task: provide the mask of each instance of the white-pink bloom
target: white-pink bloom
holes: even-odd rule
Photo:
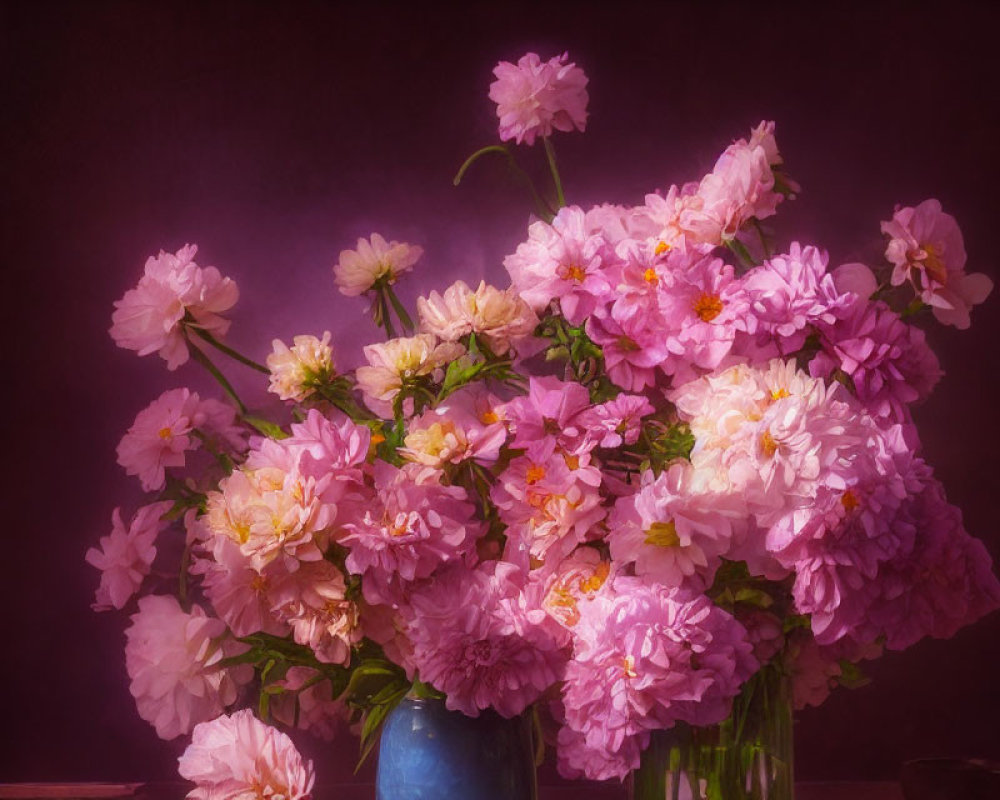
[[[315,777],[312,762],[304,762],[289,737],[255,718],[250,710],[246,709],[195,726],[191,743],[179,759],[179,772],[182,777],[198,784],[187,796],[189,800],[306,800],[310,797]]]
[[[387,418],[393,417],[393,401],[405,381],[429,375],[433,377],[447,364],[466,352],[462,345],[452,342],[440,342],[431,334],[419,334],[412,337],[399,337],[382,343],[365,346],[363,351],[369,366],[360,366],[356,371],[358,388],[363,392],[365,402],[372,411]]]
[[[585,88],[589,81],[583,71],[573,63],[566,63],[569,54],[565,53],[544,62],[534,53],[527,53],[515,64],[503,60],[492,70],[497,79],[490,86],[489,96],[497,105],[501,141],[515,139],[517,143],[533,144],[536,136],[547,137],[555,130],[567,132],[575,129],[583,131],[586,127],[588,95]]]
[[[425,298],[418,298],[417,305],[422,332],[433,334],[443,341],[455,341],[472,332],[480,335],[495,355],[504,355],[519,341],[531,335],[538,323],[537,316],[513,287],[501,290],[482,281],[474,292],[464,281],[459,280],[441,295],[433,291]]]
[[[358,296],[371,289],[380,282],[387,284],[394,284],[403,273],[410,271],[423,252],[422,247],[395,241],[387,241],[377,233],[373,233],[368,241],[359,237],[356,250],[345,250],[340,253],[338,262],[333,269],[336,283],[341,293],[347,296]]]
[[[131,617],[131,624],[126,630],[126,667],[131,680],[130,689],[141,717],[152,724],[161,738],[169,740],[191,731],[195,724],[215,717],[236,700],[238,685],[252,678],[252,669],[247,665],[230,670],[218,664],[223,658],[236,654],[243,646],[229,639],[225,624],[220,620],[207,616],[200,606],[194,605],[189,613],[182,610],[174,596],[149,595],[139,599],[139,611]]]
[[[483,422],[481,408],[490,409],[500,401],[478,386],[469,386],[449,396],[446,401],[410,420],[403,447],[399,451],[403,458],[440,469],[447,463],[457,464],[470,459],[481,464],[490,464],[497,460],[500,448],[507,438],[507,428],[495,415],[487,416],[488,422]]]
[[[322,339],[309,335],[301,335],[293,337],[293,346],[290,348],[278,339],[272,341],[273,352],[267,357],[266,364],[270,371],[269,391],[278,395],[280,399],[301,402],[315,393],[316,389],[328,381],[335,373],[332,351],[329,342],[331,334],[326,330]]]
[[[965,330],[970,324],[970,309],[985,300],[993,288],[993,282],[982,273],[965,274],[966,253],[962,234],[953,216],[943,212],[940,202],[931,198],[915,207],[896,208],[892,220],[882,222],[881,231],[890,238],[885,257],[894,267],[890,283],[897,286],[909,280],[922,301],[930,306],[939,322]]]
[[[123,523],[119,508],[115,508],[112,517],[112,530],[110,534],[100,539],[100,550],[91,547],[84,556],[87,562],[101,571],[101,581],[92,607],[99,611],[123,608],[127,602],[138,590],[145,576],[149,574],[152,563],[156,555],[155,541],[159,533],[166,525],[161,518],[173,506],[169,501],[163,501],[144,506],[138,510],[131,520],[127,529]]]
[[[109,332],[118,346],[137,351],[140,357],[157,351],[167,362],[168,370],[174,370],[188,360],[189,354],[183,329],[185,325],[201,329],[218,338],[227,332],[230,322],[217,315],[230,309],[238,299],[238,288],[231,279],[222,277],[215,267],[200,268],[193,260],[197,252],[197,245],[186,245],[174,255],[160,251],[159,256],[149,258],[137,287],[126,292],[122,298],[114,303],[113,324]]]

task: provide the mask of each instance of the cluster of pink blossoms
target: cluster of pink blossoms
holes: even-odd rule
[[[367,295],[388,339],[364,347],[362,367],[338,374],[328,333],[273,342],[265,368],[220,343],[236,284],[194,264],[195,247],[150,259],[139,285],[116,304],[112,335],[121,346],[183,365],[194,342],[203,364],[215,351],[265,372],[288,413],[271,420],[250,412],[224,378],[233,405],[180,389],[168,390],[138,415],[118,447],[119,462],[153,497],[128,522],[116,508],[110,533],[85,558],[102,573],[94,608],[128,610],[126,663],[139,713],[166,739],[194,732],[180,772],[197,784],[193,800],[250,796],[306,798],[314,778],[286,736],[236,707],[253,704],[278,724],[329,738],[344,720],[358,721],[380,697],[401,697],[411,682],[468,716],[490,709],[510,718],[541,702],[553,713],[559,767],[568,777],[621,778],[636,768],[653,732],[678,725],[712,726],[725,719],[750,678],[767,669],[791,677],[796,705],[819,704],[857,663],[930,636],[947,637],[1000,605],[1000,587],[984,545],[969,535],[924,458],[910,408],[928,396],[942,375],[919,315],[964,329],[993,286],[986,276],[964,273],[966,256],[958,224],[933,200],[897,210],[881,227],[887,238],[882,263],[835,265],[826,251],[811,243],[781,240],[761,227],[798,188],[785,174],[772,121],[726,147],[707,176],[649,194],[636,206],[556,207],[529,224],[525,239],[505,260],[510,286],[455,284],[418,298],[415,323],[391,288],[413,269],[422,248],[375,234],[341,253],[333,274],[343,295]],[[528,143],[586,126],[587,78],[564,55],[545,62],[530,54],[495,69],[500,139]],[[180,568],[153,565],[183,549]]]

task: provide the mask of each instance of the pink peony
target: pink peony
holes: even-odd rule
[[[139,600],[137,613],[131,616],[131,624],[126,630],[126,667],[131,681],[130,690],[136,701],[139,715],[154,726],[159,737],[168,740],[189,732],[198,723],[215,717],[236,700],[238,686],[252,678],[252,668],[248,666],[229,669],[218,666],[222,659],[236,654],[245,647],[227,639],[226,626],[221,620],[209,617],[195,604],[189,613],[182,610],[174,596],[147,595]]]
[[[523,577],[517,567],[506,562],[485,562],[474,570],[458,564],[445,569],[413,591],[409,606],[403,609],[408,618],[407,632],[413,645],[413,660],[422,679],[446,694],[446,707],[474,716],[491,707],[507,719],[520,714],[560,677],[565,660],[556,638],[545,623],[531,622],[525,612],[522,593]]]
[[[460,559],[472,549],[475,541],[483,532],[482,524],[475,519],[475,508],[462,487],[442,485],[439,472],[433,468],[412,464],[399,469],[380,460],[375,466],[375,498],[358,517],[345,523],[338,541],[350,550],[345,563],[351,572],[364,575],[365,599],[372,603],[390,602],[397,597],[402,586],[427,577],[441,564]]]
[[[195,726],[191,743],[179,759],[179,772],[182,777],[198,784],[187,796],[189,800],[249,800],[254,797],[263,800],[309,800],[314,781],[313,762],[304,762],[289,737],[255,718],[250,710],[245,709]]]
[[[567,52],[544,63],[536,53],[527,53],[515,64],[503,60],[492,70],[497,79],[490,85],[489,96],[497,105],[500,139],[504,141],[515,139],[517,143],[533,144],[537,135],[546,138],[555,130],[570,132],[575,128],[582,132],[586,127],[588,95],[586,89],[588,80],[583,71],[573,63],[567,63]]]
[[[198,395],[185,388],[179,388],[165,392],[137,415],[132,425],[117,447],[118,463],[125,468],[128,474],[138,476],[145,491],[157,491],[165,486],[165,468],[183,467],[186,461],[185,452],[199,448],[201,442],[195,432],[207,435],[220,432],[228,444],[240,446],[243,436],[234,426],[235,410],[215,400],[201,400]]]
[[[410,420],[403,447],[398,452],[406,459],[440,469],[447,464],[458,464],[469,459],[481,465],[496,462],[501,447],[507,439],[507,428],[491,410],[501,402],[480,386],[472,385],[455,392],[437,406]]]
[[[157,351],[167,362],[168,369],[172,371],[187,361],[189,356],[184,330],[185,325],[202,329],[216,337],[224,336],[230,323],[217,315],[233,307],[238,298],[237,285],[228,278],[223,278],[215,267],[200,268],[193,260],[197,252],[197,245],[186,245],[174,255],[160,251],[159,257],[150,257],[145,264],[144,274],[136,288],[128,291],[115,305],[110,333],[118,346],[137,351],[140,357]]]
[[[914,207],[896,208],[892,220],[881,223],[882,233],[890,237],[885,256],[894,267],[891,279],[892,285],[898,286],[909,280],[921,300],[931,307],[939,322],[965,330],[970,324],[970,309],[985,300],[993,288],[993,282],[982,273],[965,274],[966,255],[962,234],[953,216],[943,212],[939,200],[929,199]]]
[[[101,571],[101,581],[95,597],[94,609],[100,611],[123,608],[128,601],[138,590],[150,569],[157,552],[155,542],[159,533],[166,525],[162,518],[172,507],[172,502],[164,501],[144,506],[137,511],[126,530],[118,507],[112,513],[112,533],[100,539],[101,549],[89,548],[85,556],[87,562]]]
[[[644,396],[623,393],[604,403],[593,406],[581,413],[578,424],[583,428],[588,444],[604,448],[614,448],[623,444],[630,445],[637,443],[641,430],[641,419],[653,413],[655,409]]]
[[[356,250],[345,250],[340,253],[338,262],[333,269],[336,283],[341,293],[347,296],[358,296],[371,289],[378,283],[394,284],[403,273],[410,271],[423,252],[419,246],[393,241],[387,242],[379,233],[373,233],[368,241],[359,237]]]
[[[329,345],[330,334],[327,330],[321,340],[314,336],[302,335],[294,337],[291,349],[278,339],[273,340],[271,353],[266,362],[271,374],[268,390],[283,400],[303,401],[312,395],[335,375],[332,351]]]
[[[561,626],[571,630],[579,621],[580,617],[579,604],[586,600],[591,600],[609,584],[613,563],[603,558],[598,550],[592,547],[586,546],[579,548],[558,564],[550,571],[546,569],[533,571],[529,577],[543,581],[541,608]],[[537,579],[538,574],[548,572],[547,577]]]

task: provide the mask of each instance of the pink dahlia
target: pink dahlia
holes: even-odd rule
[[[634,564],[636,575],[647,575],[668,586],[688,585],[700,590],[710,585],[722,556],[728,552],[735,528],[742,526],[745,507],[739,495],[707,494],[694,491],[694,470],[688,462],[676,463],[656,478],[649,470],[643,474],[641,487],[635,495],[619,497],[608,519],[609,532],[607,538],[613,560],[619,564]]]
[[[615,257],[600,229],[595,227],[591,216],[577,206],[568,206],[559,210],[551,224],[540,221],[533,222],[528,229],[529,239],[518,246],[515,253],[506,257],[504,263],[514,286],[530,307],[539,313],[557,299],[562,313],[571,324],[580,325],[612,291],[606,267],[615,262]]]
[[[329,345],[330,332],[326,330],[322,339],[309,335],[295,335],[291,349],[278,339],[272,341],[272,352],[267,358],[266,362],[271,374],[268,390],[283,400],[303,401],[316,392],[318,388],[327,383],[335,374],[332,350]]]
[[[180,776],[197,784],[187,796],[189,800],[247,800],[254,798],[277,800],[309,800],[314,782],[313,762],[304,762],[289,737],[255,718],[249,709],[196,725],[191,743],[179,759]]]
[[[161,738],[169,740],[190,732],[196,724],[215,717],[236,700],[238,686],[253,677],[250,666],[227,669],[218,665],[227,656],[236,655],[244,646],[227,639],[226,625],[220,620],[209,617],[195,604],[188,613],[182,610],[174,596],[147,595],[139,600],[137,613],[131,616],[131,624],[126,630],[126,667],[131,680],[130,689],[141,717],[152,724]]]
[[[413,660],[422,679],[446,694],[446,707],[473,716],[490,707],[506,718],[518,715],[561,677],[565,657],[548,626],[530,621],[524,610],[522,591],[523,575],[512,563],[484,562],[474,570],[458,564],[444,570],[412,592],[409,607],[404,609],[409,621],[407,632],[413,645]]]
[[[571,132],[574,128],[582,132],[586,128],[588,95],[586,89],[588,79],[582,70],[573,63],[567,63],[568,54],[564,53],[543,63],[536,53],[527,53],[515,64],[503,60],[492,70],[497,79],[490,85],[489,96],[497,105],[500,139],[504,141],[515,139],[517,143],[533,144],[537,135],[546,138],[555,130]]]
[[[966,255],[962,234],[953,216],[943,212],[939,200],[929,199],[914,207],[897,207],[892,219],[881,223],[882,233],[890,237],[885,256],[894,267],[891,282],[895,287],[909,280],[921,300],[931,307],[939,322],[963,329],[970,326],[970,308],[983,302],[992,290],[993,282],[982,273],[965,274]]]
[[[394,284],[403,273],[410,271],[423,252],[419,246],[393,241],[387,242],[379,233],[373,233],[369,240],[358,238],[357,249],[341,251],[338,262],[333,269],[336,283],[341,293],[347,296],[358,296],[371,289],[378,283]]]
[[[513,398],[505,407],[505,418],[513,428],[514,437],[509,446],[515,448],[526,448],[550,437],[554,437],[558,445],[564,449],[573,451],[583,435],[583,430],[579,425],[579,415],[590,406],[590,394],[582,384],[562,381],[553,376],[529,377],[528,395]]]
[[[87,562],[101,571],[101,578],[93,606],[98,611],[123,608],[128,601],[138,590],[150,569],[157,552],[155,542],[159,532],[167,525],[161,519],[172,506],[172,502],[164,501],[144,506],[138,510],[131,520],[126,530],[118,507],[112,513],[112,533],[100,539],[100,550],[91,547],[84,556]]]
[[[655,409],[644,396],[623,393],[609,401],[591,407],[580,414],[579,425],[583,428],[588,445],[609,448],[634,444],[639,439],[642,418],[653,413]]]
[[[469,459],[480,464],[490,464],[496,461],[501,447],[507,439],[507,428],[491,410],[501,402],[480,386],[474,385],[457,391],[435,407],[410,420],[403,447],[399,451],[403,457],[415,462],[440,469],[447,464],[458,464]]]
[[[411,463],[400,469],[379,460],[375,466],[375,497],[359,515],[344,524],[337,541],[350,550],[345,563],[352,573],[364,575],[365,598],[372,603],[391,602],[399,596],[400,588],[416,580],[427,577],[442,564],[463,558],[474,546],[475,541],[483,532],[482,525],[475,517],[475,507],[470,501],[464,488],[442,484],[439,470]]]
[[[589,318],[586,323],[586,333],[602,350],[608,377],[616,385],[629,392],[637,392],[656,385],[658,369],[670,354],[664,335],[665,322],[658,312],[643,309],[637,306],[626,307],[615,304],[609,312],[602,311]]]
[[[541,608],[561,626],[571,630],[579,621],[580,617],[579,604],[592,599],[608,585],[612,572],[612,562],[604,559],[598,550],[592,547],[585,546],[579,548],[550,570],[546,569],[534,570],[529,578],[542,581]],[[541,573],[549,573],[544,577],[535,578]]]
[[[224,336],[230,323],[218,315],[232,308],[238,298],[237,285],[228,278],[223,278],[215,267],[200,268],[193,260],[197,252],[197,245],[186,245],[174,255],[160,251],[159,257],[150,257],[145,264],[144,274],[137,287],[128,291],[115,305],[110,333],[118,346],[137,351],[140,357],[157,351],[167,362],[168,369],[172,371],[187,361],[189,356],[184,330],[185,325],[201,329],[217,337]]]
[[[926,398],[943,375],[938,359],[928,345],[923,331],[902,321],[898,315],[882,302],[854,304],[843,317],[832,324],[817,325],[822,350],[809,364],[810,375],[828,378],[838,369],[851,378],[856,395],[870,413],[878,419],[893,422],[910,421],[909,405]]]

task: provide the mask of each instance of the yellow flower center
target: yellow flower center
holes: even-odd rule
[[[159,430],[158,434],[160,438],[165,440],[172,438],[172,431],[170,427],[164,427]]]
[[[635,660],[632,655],[624,656],[623,663],[623,673],[626,678],[635,678],[639,676],[635,670]]]
[[[933,280],[944,286],[947,281],[947,270],[941,257],[934,246],[930,244],[924,244],[921,248],[926,255],[922,261],[925,270]]]
[[[610,569],[608,562],[601,561],[597,566],[593,575],[580,581],[579,588],[582,593],[589,594],[598,591],[603,585],[609,575]]]
[[[667,242],[660,240],[656,246],[654,251],[655,255],[661,255],[669,251],[673,248]]]
[[[763,453],[769,458],[773,457],[779,448],[779,445],[772,436],[769,431],[765,431],[760,438],[760,446]]]
[[[497,423],[500,419],[494,410],[488,410],[480,415],[480,421],[484,424],[488,425]]]
[[[546,473],[545,469],[542,465],[533,464],[526,472],[525,479],[528,484],[534,484],[543,479]]]
[[[681,543],[673,521],[665,522],[654,522],[646,529],[644,543],[660,547],[675,547]]]
[[[568,265],[564,267],[563,280],[572,280],[578,282],[583,282],[586,276],[585,270],[581,267],[577,265]]]
[[[771,395],[772,400],[776,401],[783,398],[789,397],[790,393],[784,387],[772,390]]]
[[[725,306],[718,295],[703,292],[696,300],[693,306],[693,310],[700,319],[706,322],[709,322],[716,318],[722,311]]]
[[[651,266],[644,271],[643,278],[646,282],[652,285],[658,285],[659,281],[659,278],[655,270]]]

